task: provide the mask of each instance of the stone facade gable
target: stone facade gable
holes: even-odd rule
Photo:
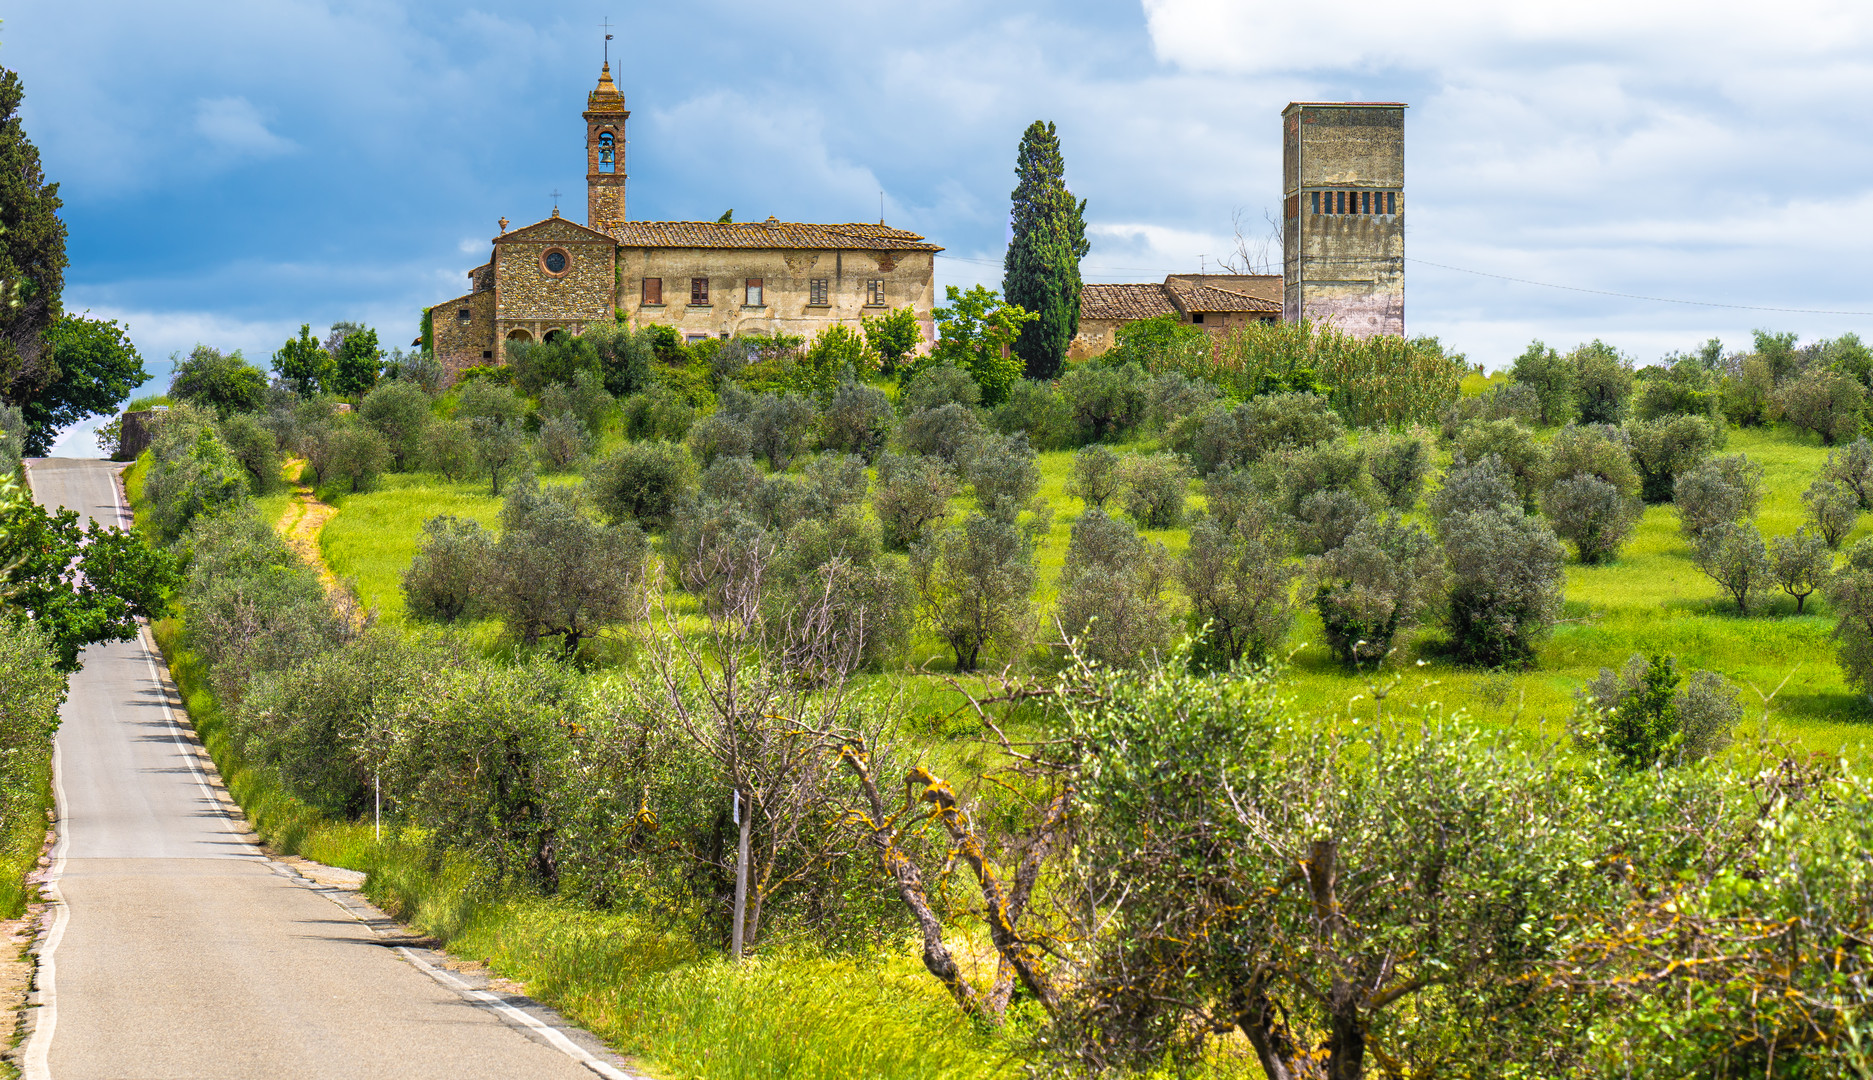
[[[564,218],[555,216],[505,233],[493,241],[498,245],[515,242],[536,242],[555,241],[565,243],[588,243],[611,244],[615,241],[605,233],[582,226]]]

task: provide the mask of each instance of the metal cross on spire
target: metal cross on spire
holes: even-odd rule
[[[611,26],[608,16],[600,23],[605,31],[604,40],[605,44],[604,61],[608,68],[608,56],[609,42],[614,38],[610,32]]]
[[[554,207],[555,211],[558,211],[561,192],[556,188],[550,193],[554,201]]]

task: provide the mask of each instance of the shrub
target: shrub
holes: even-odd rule
[[[877,489],[873,497],[874,509],[882,527],[885,547],[895,550],[907,550],[948,514],[950,498],[956,494],[957,484],[950,470],[938,459],[921,456],[903,456],[887,453],[879,459]]]
[[[413,383],[398,379],[382,382],[365,395],[358,408],[359,418],[384,439],[390,454],[392,469],[397,472],[411,471],[420,458],[423,435],[432,418],[430,396]]]
[[[1166,529],[1178,527],[1183,521],[1186,489],[1190,473],[1188,468],[1178,455],[1170,453],[1124,455],[1115,470],[1125,510],[1140,528]]]
[[[1815,432],[1824,445],[1830,446],[1859,432],[1866,403],[1865,389],[1850,375],[1828,369],[1811,369],[1789,381],[1777,390],[1773,401],[1785,420],[1794,426]]]
[[[417,554],[401,580],[406,609],[412,617],[449,623],[480,616],[492,567],[493,538],[475,521],[441,514],[427,520]]]
[[[967,462],[965,476],[972,486],[982,513],[999,520],[1013,522],[1022,511],[1028,509],[1040,485],[1041,478],[1034,451],[1027,444],[1025,435],[990,435],[982,436]]]
[[[1449,620],[1453,647],[1461,659],[1487,667],[1525,666],[1532,661],[1535,645],[1548,632],[1561,613],[1564,549],[1545,521],[1519,513],[1484,510],[1455,515],[1444,522],[1444,541],[1452,578]]]
[[[1089,507],[1103,510],[1107,501],[1118,493],[1120,483],[1118,473],[1120,456],[1103,444],[1092,444],[1075,451],[1066,493],[1082,500]]]
[[[1258,660],[1271,659],[1285,638],[1293,617],[1292,584],[1299,571],[1286,560],[1289,542],[1278,526],[1278,515],[1263,502],[1239,504],[1228,518],[1204,516],[1193,524],[1187,548],[1179,566],[1179,577],[1190,601],[1192,630],[1198,635],[1193,658],[1203,666],[1226,667],[1246,657]]]
[[[1012,661],[1026,643],[1032,622],[1032,594],[1036,581],[1033,538],[1014,522],[979,514],[972,514],[959,525],[927,537],[912,547],[910,565],[924,618],[935,634],[952,648],[959,671],[975,671],[986,652]]]
[[[1858,495],[1846,485],[1836,481],[1821,479],[1813,482],[1802,496],[1809,523],[1830,548],[1837,549],[1856,525],[1859,515]]]
[[[1318,554],[1329,552],[1342,545],[1354,530],[1371,515],[1371,509],[1350,492],[1342,489],[1330,489],[1310,493],[1302,498],[1294,510],[1295,530],[1301,553]]]
[[[718,412],[696,422],[689,431],[687,442],[690,451],[705,468],[721,457],[734,457],[751,456],[753,452],[752,433],[747,425],[736,417]]]
[[[1863,538],[1848,551],[1844,565],[1828,579],[1824,592],[1836,613],[1834,636],[1839,664],[1847,681],[1873,701],[1873,538]]]
[[[1672,501],[1678,476],[1706,459],[1722,442],[1717,426],[1697,416],[1673,416],[1665,419],[1633,422],[1627,428],[1634,464],[1640,474],[1642,498],[1649,503],[1664,503]]]
[[[930,365],[915,373],[904,386],[900,396],[900,403],[908,414],[953,404],[968,407],[977,406],[981,401],[981,389],[969,372],[952,363],[939,363]]]
[[[1841,451],[1830,450],[1823,474],[1825,478],[1843,483],[1854,492],[1860,509],[1873,509],[1873,444],[1861,437]]]
[[[1441,484],[1427,502],[1430,515],[1441,532],[1445,522],[1454,516],[1472,512],[1519,509],[1519,500],[1511,478],[1498,456],[1491,454],[1474,463],[1458,460],[1445,475]]]
[[[878,389],[854,382],[840,384],[821,420],[821,445],[828,450],[861,456],[867,464],[875,461],[890,437],[895,425],[896,415],[886,394]]]
[[[1597,339],[1589,344],[1578,347],[1570,357],[1576,365],[1576,394],[1579,405],[1579,423],[1617,425],[1626,419],[1635,382],[1631,361]]]
[[[1678,478],[1674,491],[1674,500],[1684,534],[1694,545],[1720,526],[1754,520],[1761,498],[1762,467],[1752,462],[1744,455],[1732,455],[1705,462],[1686,472]]]
[[[186,407],[175,407],[158,427],[151,445],[152,464],[146,482],[146,494],[151,506],[151,524],[162,543],[174,542],[199,517],[245,498],[249,489],[246,472],[219,439],[205,412]]]
[[[475,474],[476,466],[474,444],[467,426],[457,419],[436,420],[426,428],[422,438],[421,459],[425,468],[451,481],[459,481]]]
[[[809,448],[818,416],[811,402],[796,394],[763,394],[757,396],[747,419],[752,455],[758,459],[766,459],[775,471],[786,471],[798,456]]]
[[[239,350],[225,354],[212,347],[198,344],[174,369],[169,395],[172,399],[210,409],[220,414],[258,411],[264,407],[268,380],[262,370],[246,363]]]
[[[694,482],[694,465],[688,454],[678,444],[663,442],[627,443],[593,466],[586,479],[586,488],[598,512],[613,526],[628,521],[647,531],[660,531],[668,527],[677,506]]]
[[[1339,418],[1327,405],[1326,399],[1311,393],[1270,394],[1227,409],[1219,404],[1188,416],[1173,429],[1168,440],[1173,448],[1185,454],[1199,475],[1246,466],[1283,447],[1304,448],[1340,440],[1345,430]]]
[[[1164,371],[1149,378],[1145,384],[1146,406],[1145,412],[1147,424],[1159,430],[1168,429],[1186,417],[1198,412],[1218,399],[1221,394],[1212,383],[1190,378],[1180,371]]]
[[[1011,385],[1007,399],[990,413],[989,427],[1004,434],[1024,433],[1031,445],[1041,451],[1061,449],[1074,443],[1076,431],[1072,414],[1065,400],[1047,382],[1025,379]]]
[[[1136,426],[1144,419],[1147,397],[1141,369],[1131,365],[1109,366],[1094,361],[1073,366],[1060,380],[1060,396],[1066,401],[1082,442],[1105,441]]]
[[[625,435],[631,439],[659,439],[672,442],[686,440],[696,422],[696,411],[681,393],[667,386],[660,385],[626,398],[621,407]]]
[[[1556,433],[1550,444],[1544,486],[1578,476],[1591,476],[1610,485],[1624,498],[1630,499],[1640,495],[1642,480],[1633,465],[1626,433],[1619,428],[1597,425],[1569,425]]]
[[[336,479],[347,481],[351,492],[362,491],[378,478],[391,464],[391,452],[384,438],[375,431],[354,423],[333,425],[326,433],[324,459],[318,470],[321,482]]]
[[[563,472],[570,469],[588,453],[589,439],[582,424],[569,412],[554,415],[543,420],[535,439],[535,455],[549,472]]]
[[[1797,615],[1802,613],[1806,598],[1827,584],[1833,568],[1832,546],[1820,536],[1807,533],[1805,529],[1798,529],[1794,535],[1775,537],[1771,542],[1769,552],[1772,572],[1778,585],[1797,602]]]
[[[1539,422],[1548,426],[1562,425],[1576,420],[1579,413],[1577,394],[1578,369],[1572,356],[1564,357],[1537,339],[1513,363],[1510,372],[1512,382],[1531,387],[1539,404]]]
[[[1742,358],[1734,373],[1727,374],[1720,379],[1719,394],[1722,411],[1728,422],[1744,427],[1759,426],[1767,421],[1773,404],[1775,385],[1770,365],[1759,356],[1752,355]]]
[[[1550,486],[1543,498],[1543,510],[1557,535],[1575,545],[1580,562],[1587,564],[1597,564],[1615,557],[1638,521],[1642,506],[1637,499],[1623,494],[1612,484],[1596,476],[1583,473],[1561,480]]]
[[[763,628],[770,642],[788,668],[822,680],[842,676],[855,666],[878,667],[903,646],[915,598],[902,560],[882,554],[878,527],[847,506],[820,518],[804,518],[789,528],[774,550],[773,562],[766,572]]]
[[[1173,620],[1163,594],[1171,576],[1171,560],[1163,545],[1144,540],[1128,523],[1108,517],[1098,509],[1088,509],[1074,522],[1059,582],[1060,595],[1056,614],[1062,634],[1077,644],[1080,655],[1109,666],[1130,667],[1163,651],[1168,642]]]
[[[1649,769],[1664,755],[1679,765],[1700,760],[1729,746],[1733,729],[1742,714],[1737,688],[1712,671],[1696,671],[1687,682],[1679,675],[1674,657],[1654,654],[1650,659],[1635,653],[1618,674],[1605,667],[1580,695],[1581,707],[1576,716],[1576,739],[1584,745],[1603,749],[1624,769]]]
[[[1340,545],[1326,554],[1313,567],[1314,605],[1320,615],[1330,650],[1344,663],[1353,666],[1380,663],[1392,651],[1397,635],[1414,626],[1440,595],[1444,576],[1441,556],[1434,539],[1419,526],[1390,516],[1366,518]]]
[[[1525,383],[1509,383],[1496,385],[1473,397],[1457,399],[1439,413],[1440,436],[1447,442],[1452,442],[1470,422],[1509,419],[1531,427],[1537,424],[1541,415],[1541,403],[1535,388]]]
[[[911,412],[905,419],[899,433],[900,440],[910,453],[937,457],[954,467],[970,456],[977,441],[983,434],[982,425],[972,410],[957,402]]]
[[[503,533],[493,550],[489,602],[510,633],[529,646],[548,638],[559,638],[562,655],[571,655],[581,643],[612,627],[642,616],[648,546],[641,531],[631,521],[604,528],[583,516],[564,488],[543,491],[531,484],[518,484],[509,492],[502,511]]]
[[[582,368],[575,372],[569,388],[565,391],[568,409],[579,421],[589,435],[596,437],[601,433],[606,418],[618,401],[606,386],[604,373],[592,368]],[[685,432],[679,431],[664,437],[679,440]]]
[[[1297,447],[1285,448],[1264,459],[1257,471],[1271,480],[1279,490],[1283,512],[1298,516],[1301,503],[1310,495],[1328,491],[1347,492],[1363,502],[1368,496],[1369,479],[1365,465],[1366,448],[1341,441],[1303,448]]]
[[[1762,536],[1752,523],[1719,522],[1699,537],[1695,550],[1695,562],[1699,569],[1735,600],[1740,614],[1747,616],[1753,599],[1761,592],[1775,585],[1775,577]]]
[[[520,423],[526,412],[526,403],[511,387],[484,380],[473,380],[463,385],[458,398],[454,416],[472,426],[476,420],[490,421],[494,426],[506,426]]]
[[[272,433],[264,427],[250,413],[234,413],[223,418],[217,426],[223,444],[246,473],[252,493],[264,494],[279,484],[281,463],[278,443]]]
[[[1675,416],[1700,417],[1714,424],[1722,423],[1722,402],[1719,387],[1710,369],[1693,357],[1679,357],[1667,367],[1645,368],[1633,411],[1639,421],[1652,421]]]
[[[1404,433],[1386,435],[1370,441],[1366,446],[1365,465],[1374,487],[1387,506],[1400,511],[1408,512],[1416,507],[1433,464],[1435,450],[1427,433],[1423,428],[1414,428]]]
[[[1466,461],[1479,461],[1490,455],[1498,457],[1507,473],[1523,506],[1533,509],[1542,486],[1547,467],[1547,452],[1529,429],[1512,420],[1474,421],[1459,434],[1456,453]]]
[[[795,506],[787,516],[792,520],[815,519],[827,520],[845,511],[863,507],[868,490],[868,480],[865,459],[855,454],[819,454],[806,464],[794,497]]]

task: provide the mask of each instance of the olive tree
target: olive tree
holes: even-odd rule
[[[1673,501],[1678,512],[1683,533],[1694,545],[1720,527],[1753,520],[1761,502],[1763,468],[1743,455],[1731,455],[1705,462],[1684,473],[1676,480]]]
[[[797,458],[809,448],[819,416],[812,403],[802,396],[790,394],[759,394],[746,418],[750,439],[750,450],[755,458],[765,458],[776,471],[786,471]]]
[[[1722,432],[1718,425],[1700,416],[1668,415],[1657,419],[1634,421],[1627,426],[1633,461],[1641,477],[1642,496],[1647,503],[1663,503],[1673,501],[1677,477],[1703,461],[1722,444]]]
[[[485,606],[493,565],[493,537],[474,520],[439,514],[424,522],[424,534],[413,562],[401,579],[406,611],[416,618],[448,623],[479,616]]]
[[[1067,490],[1068,494],[1081,499],[1088,507],[1103,510],[1106,503],[1118,493],[1120,486],[1118,475],[1119,455],[1103,444],[1094,443],[1075,451]]]
[[[1549,526],[1538,517],[1497,509],[1456,514],[1444,522],[1443,537],[1451,578],[1449,623],[1453,645],[1461,659],[1487,667],[1525,666],[1532,661],[1536,644],[1549,632],[1562,611],[1564,549]]]
[[[1027,641],[1033,622],[1032,595],[1037,577],[1032,536],[1012,521],[975,512],[958,525],[926,537],[911,549],[910,566],[924,619],[934,633],[952,648],[959,671],[976,671],[986,652],[1012,660]]]
[[[873,495],[874,510],[881,524],[885,546],[892,550],[907,550],[948,514],[950,500],[957,493],[958,485],[953,475],[941,460],[920,455],[904,456],[887,453],[879,459],[877,488]]]
[[[1862,510],[1873,509],[1873,444],[1861,437],[1842,450],[1830,450],[1823,473],[1824,477],[1847,485],[1855,494]]]
[[[383,437],[390,453],[393,470],[400,473],[411,470],[420,457],[423,435],[431,420],[431,397],[418,386],[401,378],[381,382],[367,393],[357,407],[360,419]]]
[[[584,484],[595,507],[612,525],[630,521],[645,530],[660,531],[667,528],[679,503],[694,482],[694,464],[683,448],[673,443],[650,441],[625,444],[591,468]]]
[[[1178,455],[1170,453],[1124,455],[1115,471],[1124,508],[1140,528],[1157,529],[1174,528],[1182,524],[1189,469]]]
[[[1616,556],[1637,523],[1642,507],[1636,498],[1625,496],[1612,484],[1595,476],[1581,474],[1554,483],[1543,496],[1542,509],[1557,535],[1574,545],[1582,564],[1597,564]]]
[[[1848,550],[1844,564],[1828,581],[1825,587],[1826,596],[1836,613],[1835,641],[1838,661],[1847,682],[1860,690],[1873,702],[1873,538],[1863,538]]]
[[[1434,463],[1434,447],[1429,434],[1419,427],[1406,432],[1384,436],[1370,441],[1365,457],[1365,465],[1373,485],[1388,507],[1403,512],[1408,512],[1416,507]]]
[[[528,443],[517,419],[503,423],[490,416],[475,416],[468,425],[477,472],[490,478],[492,496],[500,497],[503,478],[526,469],[530,461]]]
[[[1060,629],[1068,641],[1075,642],[1078,654],[1106,665],[1131,666],[1164,651],[1169,639],[1173,620],[1164,593],[1172,575],[1172,561],[1162,544],[1147,541],[1130,525],[1095,508],[1084,511],[1073,524],[1058,587],[1060,593],[1056,615]]]
[[[1834,480],[1820,479],[1812,483],[1802,496],[1809,524],[1830,548],[1837,549],[1857,524],[1860,508],[1857,494],[1845,484]]]
[[[896,415],[886,394],[877,388],[854,382],[841,384],[821,419],[820,443],[826,449],[861,456],[868,464],[874,462],[895,429]]]
[[[1190,621],[1197,636],[1194,658],[1204,665],[1225,667],[1245,657],[1257,660],[1271,659],[1286,636],[1294,614],[1293,583],[1300,571],[1286,559],[1291,542],[1278,525],[1280,516],[1264,502],[1244,503],[1227,516],[1213,514],[1200,517],[1191,528],[1188,546],[1179,565],[1179,577],[1190,604]]]
[[[1427,502],[1430,515],[1441,531],[1445,522],[1454,516],[1468,512],[1517,508],[1518,497],[1511,477],[1498,456],[1490,455],[1474,462],[1455,461]]]
[[[478,465],[473,437],[467,425],[456,418],[433,421],[426,429],[422,437],[420,454],[423,467],[449,481],[459,481],[475,475]]]
[[[899,430],[899,440],[906,450],[914,454],[933,456],[953,466],[964,463],[973,452],[976,442],[984,436],[982,424],[973,411],[963,405],[953,402],[936,407],[914,411],[907,415]]]
[[[1456,452],[1465,462],[1474,462],[1490,456],[1497,457],[1514,486],[1517,496],[1526,509],[1536,505],[1548,467],[1548,452],[1529,429],[1513,420],[1472,421],[1458,436]]]
[[[1030,508],[1042,480],[1035,455],[1024,434],[1011,435],[986,434],[981,437],[966,463],[965,476],[972,487],[982,513],[994,518],[1012,523],[1020,513]]]
[[[1754,599],[1763,591],[1775,587],[1775,576],[1763,538],[1754,524],[1725,521],[1715,525],[1700,535],[1695,548],[1695,562],[1699,569],[1735,600],[1740,614],[1747,616]]]
[[[646,561],[650,550],[641,530],[632,522],[606,527],[588,519],[564,489],[542,490],[528,482],[514,486],[505,500],[502,515],[503,534],[493,550],[489,605],[516,638],[529,645],[557,637],[563,655],[572,655],[582,641],[595,637],[610,628],[641,617],[646,607]]]
[[[1769,553],[1773,575],[1777,584],[1796,601],[1797,614],[1801,614],[1807,597],[1827,585],[1833,566],[1832,546],[1819,536],[1799,528],[1793,536],[1777,536],[1770,544]]]
[[[1866,404],[1866,392],[1858,380],[1845,373],[1823,368],[1812,368],[1785,383],[1775,392],[1774,401],[1787,423],[1816,433],[1824,445],[1831,446],[1859,431]]]
[[[1413,627],[1441,596],[1444,579],[1443,558],[1435,539],[1421,527],[1394,516],[1370,517],[1350,534],[1344,543],[1317,561],[1312,570],[1315,609],[1320,615],[1329,647],[1342,662],[1352,666],[1381,663],[1392,650],[1399,634]]]

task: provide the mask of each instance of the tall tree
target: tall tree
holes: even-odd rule
[[[59,430],[89,417],[114,412],[149,376],[133,343],[117,322],[67,314],[56,321],[44,334],[54,378],[22,403],[26,453],[35,457],[46,453]]]
[[[303,324],[297,338],[289,338],[272,357],[272,368],[286,384],[302,397],[315,397],[332,382],[336,367],[336,361],[332,353],[327,352],[316,337],[311,334],[309,324]]]
[[[46,183],[37,150],[26,136],[18,113],[24,90],[17,74],[0,68],[0,399],[22,406],[59,375],[43,336],[62,313],[63,270],[67,266],[64,223],[56,216],[61,204],[56,183]]]
[[[1058,374],[1077,329],[1080,307],[1081,275],[1078,261],[1088,253],[1084,219],[1085,200],[1075,200],[1064,182],[1064,162],[1054,123],[1036,121],[1023,133],[1016,166],[1018,185],[1012,193],[1012,240],[1005,256],[1003,292],[1009,303],[1039,314],[1039,319],[1023,327],[1012,351],[1023,360],[1028,378],[1051,379]]]

